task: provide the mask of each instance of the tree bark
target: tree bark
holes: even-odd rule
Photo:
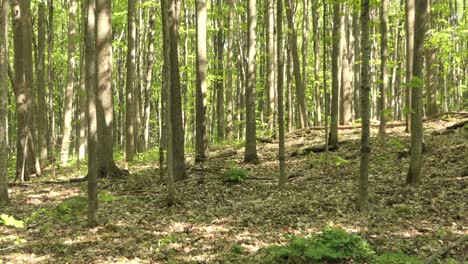
[[[225,138],[225,123],[224,116],[225,118],[224,97],[224,80],[223,57],[224,46],[223,31],[223,23],[224,17],[220,16],[218,19],[217,27],[218,25],[218,30],[216,38],[217,50],[217,73],[218,77],[216,82],[217,96],[217,108],[216,106],[217,114],[217,137],[218,141],[223,141]],[[222,10],[222,4],[221,0],[217,0],[217,5],[220,11]]]
[[[67,82],[67,86],[65,94],[64,103],[63,114],[64,112],[62,127],[63,131],[62,135],[61,150],[61,165],[66,167],[68,160],[70,145],[70,140],[72,125],[72,119],[74,83],[74,75],[75,61],[74,57],[75,45],[76,25],[76,21],[77,4],[75,0],[70,0],[69,12],[68,31],[68,53]]]
[[[339,103],[339,72],[340,38],[340,23],[341,25],[340,5],[336,0],[333,4],[333,16],[332,45],[332,83],[331,106],[331,114],[330,131],[330,135],[329,144],[334,145],[338,144],[338,125]]]
[[[279,149],[278,153],[280,173],[279,174],[279,186],[282,187],[285,185],[287,179],[285,169],[285,137],[284,114],[283,86],[284,72],[283,74],[284,68],[283,41],[283,34],[282,30],[283,18],[283,14],[282,0],[278,0],[277,3],[277,57],[278,61],[277,66],[277,83],[278,105],[278,127]]]
[[[420,175],[422,163],[422,152],[423,130],[422,117],[423,119],[422,99],[423,81],[423,68],[424,46],[424,41],[427,28],[426,26],[427,20],[427,11],[428,0],[416,0],[415,21],[414,49],[413,66],[413,75],[411,83],[412,92],[411,97],[411,149],[410,166],[406,184],[416,185],[421,182]]]
[[[44,4],[40,2],[39,6],[38,25],[38,45],[37,50],[39,62],[38,60],[37,65],[38,63],[37,72],[37,86],[38,108],[38,137],[39,159],[40,164],[43,169],[47,162],[48,155],[47,146],[47,128],[48,124],[47,117],[47,110],[45,84],[45,34],[46,12]]]
[[[406,40],[406,68],[405,87],[406,104],[405,108],[406,128],[406,132],[410,132],[411,122],[411,111],[412,113],[411,104],[411,83],[413,72],[414,34],[415,36],[415,11],[414,7],[415,3],[415,0],[406,0],[405,11],[405,18]]]
[[[87,132],[88,128],[87,113],[86,83],[86,64],[85,60],[86,58],[85,43],[84,41],[81,43],[80,66],[80,71],[79,90],[78,94],[79,104],[79,115],[78,117],[79,121],[79,125],[77,133],[78,143],[78,162],[85,159],[87,144]],[[87,11],[86,1],[82,1],[82,6],[81,34],[84,40],[86,37],[86,33],[87,17],[86,15]]]
[[[257,23],[256,14],[257,16],[256,7],[256,0],[248,0],[248,65],[247,69],[246,100],[246,144],[244,161],[250,163],[258,163],[259,161],[256,148],[256,128],[255,99],[256,81],[256,29]]]
[[[274,23],[274,2],[275,1],[271,0],[266,1],[267,5],[267,30],[268,28],[267,35],[267,80],[265,89],[266,93],[267,106],[265,110],[265,114],[267,118],[268,127],[273,133],[275,124],[276,111],[275,106],[276,97],[275,99],[275,73],[274,62],[275,58],[274,31],[275,30]]]
[[[314,1],[312,12],[313,21],[314,47],[314,57],[315,61],[314,62],[314,89],[315,107],[314,124],[315,126],[320,125],[322,120],[321,113],[322,112],[321,107],[322,107],[320,89],[319,75],[320,67],[320,42],[319,33],[320,35],[318,11],[319,6],[318,2]]]
[[[352,115],[351,111],[352,105],[351,84],[351,80],[349,62],[349,57],[348,42],[346,34],[346,26],[347,16],[345,15],[346,11],[346,6],[343,4],[341,9],[343,14],[341,17],[340,29],[341,63],[341,88],[340,90],[341,102],[340,123],[343,125],[349,125],[352,121]]]
[[[233,133],[233,117],[234,113],[233,104],[233,62],[234,28],[234,18],[233,20],[234,12],[234,5],[233,0],[228,0],[229,2],[228,32],[227,63],[227,69],[226,92],[226,139],[233,139],[232,131]]]
[[[370,52],[369,29],[369,22],[370,18],[369,11],[370,5],[368,0],[361,0],[361,44],[362,52],[361,59],[362,57],[361,70],[361,84],[360,91],[362,125],[361,142],[361,147],[359,187],[358,196],[358,209],[365,212],[369,207],[368,194],[368,172],[370,148],[369,144],[370,132],[370,118],[369,95],[370,90],[369,77],[369,60]]]
[[[9,6],[9,0],[2,0],[0,19],[0,206],[9,202],[8,187],[8,129],[7,125],[8,107],[8,27],[9,21],[8,16],[10,7]]]
[[[136,57],[136,48],[135,44],[136,40],[136,1],[128,1],[128,7],[127,5],[128,13],[127,38],[127,58],[126,93],[126,100],[125,139],[125,153],[126,161],[131,161],[134,159],[135,151],[135,106],[136,102],[135,81],[135,74],[136,69],[135,65]]]
[[[147,63],[147,67],[145,85],[145,91],[144,114],[144,148],[146,151],[149,147],[150,133],[150,127],[151,105],[151,95],[153,75],[154,60],[155,46],[154,48],[155,36],[155,11],[152,7],[149,12],[149,37],[148,42]]]
[[[388,78],[388,69],[387,64],[388,60],[388,56],[387,29],[388,18],[387,9],[387,0],[381,0],[380,11],[380,26],[381,40],[380,44],[381,52],[381,68],[380,72],[381,74],[380,81],[381,79],[380,90],[380,118],[379,135],[386,135],[387,111],[387,100]]]

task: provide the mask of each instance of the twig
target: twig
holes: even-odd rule
[[[467,241],[468,241],[468,235],[464,235],[458,239],[453,243],[447,246],[440,249],[432,255],[426,259],[424,263],[426,264],[430,264],[431,263],[440,257],[446,254],[452,249]]]

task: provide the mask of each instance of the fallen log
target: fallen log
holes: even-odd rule
[[[448,130],[455,130],[463,127],[468,124],[468,120],[464,120],[464,121],[459,122],[453,125],[446,128]]]
[[[237,155],[238,153],[237,151],[233,150],[231,151],[224,152],[210,156],[208,157],[211,159],[225,158]]]
[[[273,143],[273,139],[270,138],[258,137],[257,136],[256,140],[261,143],[271,143],[269,144]]]
[[[449,251],[462,244],[468,241],[468,235],[464,235],[451,244],[447,246],[440,249],[432,255],[426,259],[424,263],[427,264],[433,263],[434,261],[448,253]]]
[[[311,152],[316,153],[325,152],[326,150],[326,146],[324,145],[318,145],[314,146],[307,146],[303,147],[298,150],[297,150],[292,153],[291,152],[291,157],[307,155],[311,153]],[[328,146],[328,151],[335,151],[339,149],[338,145],[332,145]]]

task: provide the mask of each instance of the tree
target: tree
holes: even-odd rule
[[[406,87],[405,91],[406,97],[405,118],[406,116],[406,132],[410,132],[411,122],[411,112],[410,108],[412,104],[411,101],[411,88],[410,83],[412,79],[413,71],[414,36],[415,32],[414,30],[415,22],[415,13],[414,6],[415,0],[405,0],[405,17],[406,39],[406,75],[405,79]]]
[[[318,7],[319,5],[317,1],[314,1],[312,10],[313,24],[313,37],[314,59],[315,62],[314,67],[314,90],[315,106],[314,125],[316,126],[320,124],[322,119],[321,115],[322,113],[321,106],[320,82],[319,84],[320,61],[320,41],[319,36],[320,32],[319,27],[319,23]]]
[[[17,113],[17,150],[16,173],[16,179],[22,181],[28,181],[32,175],[38,173],[35,162],[35,146],[33,134],[34,134],[34,108],[32,78],[32,43],[31,36],[30,1],[23,0],[14,2],[12,9],[13,18],[14,46],[15,89]]]
[[[297,44],[297,34],[296,30],[294,26],[294,19],[293,8],[295,5],[293,0],[289,0],[288,5],[286,5],[286,11],[288,23],[290,33],[289,42],[292,54],[293,70],[295,82],[297,103],[298,103],[298,110],[300,125],[301,129],[307,127],[307,119],[308,121],[306,103],[305,88],[303,87],[303,83],[301,79],[300,66]]]
[[[98,140],[97,127],[98,129],[97,118],[97,100],[96,95],[97,89],[96,68],[95,39],[96,19],[95,15],[96,7],[96,0],[86,0],[87,18],[85,28],[85,44],[86,79],[87,102],[88,122],[88,203],[88,223],[91,227],[97,225],[98,221],[98,192],[97,188],[98,168],[98,155],[97,157]]]
[[[277,30],[277,57],[278,61],[277,66],[277,84],[278,106],[278,120],[279,158],[280,168],[279,183],[280,187],[284,186],[286,182],[285,161],[285,141],[284,136],[285,132],[284,119],[284,102],[283,98],[284,68],[283,43],[283,34],[282,29],[283,25],[283,13],[282,0],[277,0],[277,18],[276,22]]]
[[[340,29],[341,19],[340,4],[338,1],[334,1],[333,6],[333,19],[332,42],[332,83],[331,106],[330,136],[329,143],[330,145],[334,145],[338,144],[338,129],[339,91],[339,75],[340,39]]]
[[[204,161],[206,157],[207,140],[206,123],[206,116],[207,104],[206,100],[207,92],[207,85],[206,81],[207,75],[207,48],[206,27],[207,17],[206,0],[196,0],[196,11],[197,21],[196,25],[197,41],[197,74],[196,97],[196,127],[195,150],[196,151],[195,156],[196,161]]]
[[[111,0],[96,0],[96,52],[96,78],[97,86],[96,97],[97,101],[96,105],[98,145],[97,149],[98,165],[98,177],[107,177],[112,176],[116,177],[123,176],[125,173],[118,168],[115,163],[113,157],[113,153],[114,135],[113,131],[114,127],[114,122],[112,86],[112,41],[111,4]]]
[[[423,115],[422,103],[423,79],[424,42],[427,29],[427,12],[428,0],[416,0],[415,19],[414,49],[413,66],[413,74],[411,82],[411,87],[412,91],[411,96],[411,148],[410,165],[407,180],[407,184],[415,185],[419,184],[421,180],[420,177],[422,162],[422,151],[423,129],[423,125],[422,121]]]
[[[70,144],[70,140],[72,125],[72,115],[74,83],[74,77],[75,63],[74,54],[75,50],[76,20],[77,4],[75,0],[70,0],[69,12],[68,35],[68,56],[67,79],[67,86],[65,94],[64,105],[64,116],[62,120],[63,122],[62,124],[63,132],[61,148],[61,156],[60,158],[62,166],[66,166],[68,161],[69,150]]]
[[[379,134],[383,136],[386,132],[387,112],[387,99],[388,77],[388,72],[387,63],[388,59],[387,50],[387,25],[388,21],[387,14],[387,0],[381,0],[380,11],[380,22],[381,44],[380,42],[381,50],[381,69],[380,100],[380,119]]]
[[[271,0],[266,1],[268,14],[267,19],[267,36],[267,80],[265,89],[266,93],[267,107],[265,112],[268,122],[270,131],[273,131],[275,126],[276,111],[275,106],[276,102],[275,85],[274,80],[275,82],[275,54],[274,25],[275,20],[274,17],[274,2],[275,1]]]
[[[8,24],[9,0],[2,0],[2,3],[0,17],[0,204],[8,203],[9,199],[8,194],[8,154],[7,150],[8,140],[7,136],[8,130],[7,126],[8,106],[8,98],[7,94],[8,90]]]
[[[244,161],[250,163],[258,163],[259,161],[256,148],[256,121],[255,108],[256,68],[256,27],[257,23],[256,16],[256,0],[248,0],[248,55],[247,78],[245,93],[246,101],[246,143]]]
[[[219,16],[218,21],[218,30],[217,35],[215,41],[217,45],[216,49],[217,57],[217,73],[218,77],[216,81],[217,107],[216,105],[217,115],[217,140],[222,142],[225,138],[225,122],[224,91],[224,80],[223,57],[224,46],[223,29],[223,23],[224,17]],[[220,13],[223,8],[221,0],[217,0],[217,6]]]
[[[233,63],[234,35],[234,5],[233,0],[228,0],[229,6],[228,27],[228,31],[227,64],[227,69],[226,92],[226,139],[233,139],[233,118],[234,114],[233,101]]]
[[[53,59],[52,61],[54,42],[54,15],[54,7],[53,0],[49,0],[48,5],[49,9],[48,11],[49,15],[48,28],[48,67],[47,71],[48,79],[48,97],[49,125],[50,127],[48,131],[49,145],[49,156],[52,168],[51,173],[52,177],[55,177],[55,123],[54,100],[54,89],[53,66]]]
[[[128,39],[127,56],[127,69],[126,92],[126,116],[125,125],[126,151],[125,153],[126,161],[132,161],[134,157],[135,151],[134,119],[135,113],[135,93],[134,89],[135,77],[135,63],[136,49],[135,45],[136,35],[136,12],[135,1],[128,1],[128,31],[127,35]]]
[[[342,8],[341,7],[343,15],[341,15],[340,30],[340,41],[341,63],[341,84],[340,95],[341,99],[340,104],[340,124],[344,125],[348,125],[351,123],[352,119],[351,109],[352,105],[351,86],[351,76],[349,62],[349,54],[351,53],[349,49],[349,42],[346,35],[346,21],[347,21],[345,13],[346,7],[343,3]]]
[[[369,145],[370,131],[370,116],[369,95],[370,91],[369,74],[370,41],[369,38],[369,22],[370,18],[369,11],[370,5],[368,0],[361,0],[361,46],[362,50],[361,55],[362,60],[361,67],[361,74],[360,78],[361,82],[360,90],[361,110],[362,123],[360,168],[359,186],[358,197],[358,209],[365,212],[368,208],[368,173],[370,149]]]
[[[47,110],[45,84],[45,36],[46,12],[44,4],[42,2],[39,4],[38,17],[38,43],[37,50],[39,61],[37,62],[38,66],[37,77],[37,82],[38,122],[38,142],[39,160],[41,168],[45,167],[47,160],[48,156],[47,141],[47,129],[48,124],[47,117]]]

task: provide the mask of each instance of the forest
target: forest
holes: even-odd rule
[[[467,263],[468,254],[468,19],[465,0],[41,0],[0,0],[0,263],[366,263],[389,264]]]

